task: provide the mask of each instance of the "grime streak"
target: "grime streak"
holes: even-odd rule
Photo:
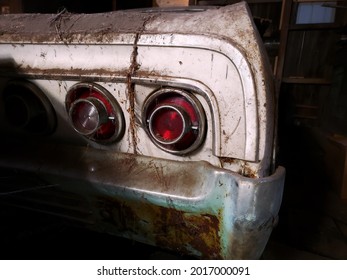
[[[136,127],[135,104],[135,84],[132,80],[132,77],[136,74],[140,67],[140,66],[137,60],[138,52],[138,42],[142,33],[144,32],[147,22],[151,20],[152,16],[145,19],[142,26],[140,30],[136,33],[133,46],[133,50],[131,54],[130,61],[130,66],[127,75],[126,79],[127,83],[127,89],[129,104],[128,112],[130,117],[130,127],[129,127],[133,149],[133,153],[137,155],[137,140]]]

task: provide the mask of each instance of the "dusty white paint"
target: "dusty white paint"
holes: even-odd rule
[[[178,160],[207,160],[213,164],[243,173],[246,167],[250,168],[252,175],[261,177],[266,175],[270,164],[273,145],[273,129],[274,112],[271,73],[264,57],[264,51],[244,2],[230,7],[209,10],[204,12],[180,13],[163,13],[159,15],[148,14],[139,29],[129,32],[110,32],[102,37],[80,31],[71,32],[67,41],[59,42],[50,35],[41,40],[31,36],[18,36],[14,39],[6,39],[1,46],[0,61],[4,61],[22,74],[50,78],[49,86],[44,80],[33,80],[39,87],[43,87],[56,108],[61,107],[69,87],[57,92],[61,77],[65,77],[71,87],[76,82],[91,79],[109,89],[122,107],[126,120],[129,107],[126,95],[127,88],[125,84],[134,50],[136,47],[136,61],[139,66],[131,80],[135,84],[136,94],[135,114],[141,119],[142,105],[146,97],[159,86],[168,86],[182,87],[192,91],[200,99],[207,115],[208,134],[200,151],[185,158],[168,154],[154,146],[143,131],[141,123],[136,124],[137,150],[141,154]],[[122,141],[103,148],[127,152],[132,150],[131,137],[125,134]],[[69,31],[79,24],[78,17],[73,25],[69,25]],[[219,157],[232,159],[220,162]],[[92,141],[91,145],[99,146]]]

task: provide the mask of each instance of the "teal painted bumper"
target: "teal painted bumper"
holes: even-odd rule
[[[285,171],[280,166],[272,176],[257,179],[247,178],[226,170],[215,167],[205,162],[180,162],[78,147],[44,146],[38,147],[1,150],[2,155],[0,165],[34,172],[54,187],[49,192],[46,203],[50,203],[55,193],[64,192],[69,198],[74,197],[77,203],[69,203],[69,208],[63,199],[54,199],[54,214],[68,213],[72,218],[80,218],[75,213],[81,213],[82,204],[85,209],[83,219],[86,225],[92,229],[117,235],[205,259],[255,259],[261,256],[276,221],[282,199]],[[77,208],[72,212],[71,207]]]

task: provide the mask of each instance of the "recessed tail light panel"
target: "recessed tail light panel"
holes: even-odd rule
[[[37,135],[43,135],[50,134],[56,126],[56,117],[55,112],[49,100],[43,92],[34,84],[25,80],[14,80],[7,83],[3,91],[2,96],[4,107],[5,118],[9,128],[17,132],[26,134]]]

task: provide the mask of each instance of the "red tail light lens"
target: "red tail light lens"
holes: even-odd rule
[[[161,106],[155,109],[151,114],[149,118],[149,127],[150,133],[156,137],[157,141],[164,144],[173,144],[177,142],[184,136],[187,124],[189,122],[189,118],[183,110],[178,107],[165,105],[167,106]]]
[[[110,93],[100,86],[95,84],[81,83],[72,87],[69,91],[66,98],[66,108],[73,128],[80,134],[94,141],[101,142],[110,142],[118,140],[124,134],[124,119],[121,109],[116,101]]]
[[[144,107],[144,116],[143,121],[146,125],[146,129],[148,134],[154,143],[162,149],[168,152],[176,154],[186,154],[193,151],[202,143],[205,133],[205,115],[202,107],[196,97],[182,90],[176,89],[161,89],[149,97],[146,101]]]

